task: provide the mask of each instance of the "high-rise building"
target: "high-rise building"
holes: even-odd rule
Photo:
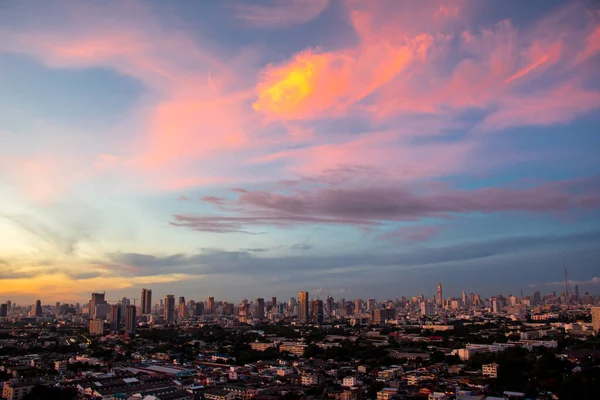
[[[442,287],[441,283],[438,283],[437,288],[437,304],[441,309],[443,306],[443,302]]]
[[[209,297],[207,302],[206,313],[207,314],[214,314],[216,311],[216,306],[215,302],[214,297]]]
[[[58,314],[59,314],[60,310],[60,306],[61,304],[60,302],[56,302],[55,305],[55,313]]]
[[[238,318],[239,322],[243,323],[247,323],[247,304],[243,303],[241,303],[238,308]]]
[[[136,330],[137,320],[137,311],[136,306],[132,305],[128,306],[127,305],[125,316],[125,331],[129,334],[134,334]]]
[[[90,320],[89,323],[89,331],[90,335],[103,335],[104,333],[104,321],[102,320]]]
[[[41,317],[43,316],[43,312],[41,302],[41,300],[36,300],[35,307],[35,317]]]
[[[312,301],[312,318],[314,323],[319,324],[319,325],[323,323],[324,318],[323,307],[323,301],[319,299]]]
[[[297,302],[295,298],[293,297],[291,297],[288,302],[287,304],[287,308],[289,312],[293,312],[295,307],[297,306]]]
[[[308,322],[309,318],[309,293],[307,292],[299,292],[298,295],[298,318],[299,322]]]
[[[395,317],[395,312],[393,309],[389,308],[383,309],[385,308],[377,308],[371,311],[371,319],[374,324],[381,324],[385,323],[386,320],[391,319]],[[433,304],[429,303],[426,304],[431,304],[433,307]]]
[[[271,306],[276,309],[277,305],[277,299],[276,297],[272,297],[271,302]]]
[[[223,314],[226,315],[234,315],[234,304],[232,303],[223,302]]]
[[[539,291],[535,291],[533,295],[533,302],[532,300],[533,305],[539,305],[541,302],[541,293]]]
[[[376,300],[371,298],[372,299],[367,299],[367,310],[369,311],[373,311],[371,310],[375,309],[376,304]]]
[[[185,297],[181,296],[183,297],[179,297],[178,313],[178,317],[181,319],[185,319],[187,318],[186,305],[185,301]]]
[[[12,303],[9,299],[6,303],[7,305],[7,313],[10,313],[12,309]]]
[[[0,317],[7,317],[8,313],[8,306],[5,302],[4,304],[0,304]]]
[[[106,304],[105,295],[105,293],[92,293],[91,295],[91,299],[89,302],[89,318],[92,319],[96,319],[95,316],[96,305],[101,304]]]
[[[199,316],[203,315],[204,311],[204,303],[201,301],[195,304],[194,313],[195,316]]]
[[[264,299],[262,298],[257,298],[255,302],[255,317],[260,320],[263,320],[265,316],[265,308]]]
[[[175,299],[174,295],[166,295],[164,305],[164,315],[165,323],[169,324],[173,324],[175,320]]]
[[[591,312],[592,318],[592,322],[593,330],[596,335],[600,334],[600,307],[592,307]]]
[[[143,288],[141,292],[141,314],[151,314],[152,310],[152,290],[150,289]]]
[[[334,301],[333,297],[329,296],[328,296],[326,300],[326,311],[328,316],[330,316],[333,314],[334,306]]]
[[[422,302],[420,303],[421,315],[424,316],[430,316],[435,314],[435,306],[433,303],[427,302]]]
[[[95,309],[92,314],[92,319],[106,319],[110,312],[110,306],[109,304],[105,302],[106,303],[96,304]]]
[[[119,332],[121,323],[122,317],[121,311],[122,309],[121,304],[111,305],[110,318],[110,329],[115,332]]]
[[[126,307],[130,305],[131,304],[129,299],[125,297],[123,297],[121,301],[121,307],[122,307],[121,311],[121,315],[124,316],[126,311]]]

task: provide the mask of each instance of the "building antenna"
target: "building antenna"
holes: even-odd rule
[[[563,257],[564,274],[565,278],[565,287],[566,303],[568,306],[569,302],[569,286],[568,281],[567,266],[567,262],[565,254],[563,252],[562,258]]]

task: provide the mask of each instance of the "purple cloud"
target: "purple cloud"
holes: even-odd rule
[[[359,186],[347,187],[324,184],[319,188],[308,190],[298,189],[289,193],[289,187],[271,190],[238,190],[237,200],[218,199],[215,203],[222,209],[235,210],[232,215],[193,215],[177,214],[173,216],[172,225],[199,231],[220,232],[245,232],[251,225],[289,227],[303,223],[352,225],[363,229],[379,225],[385,221],[415,221],[425,218],[449,218],[456,214],[514,212],[563,214],[582,209],[596,209],[600,203],[600,195],[596,184],[598,179],[552,182],[524,188],[485,188],[470,190],[455,189],[442,186],[430,185],[425,187],[405,186],[393,182],[381,183],[371,186],[363,183]],[[432,229],[405,233],[404,240],[411,241],[423,240],[434,233]],[[402,238],[403,233],[395,233]]]

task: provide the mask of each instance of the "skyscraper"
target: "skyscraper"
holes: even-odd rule
[[[7,305],[7,313],[10,313],[12,309],[12,303],[9,299],[6,303]]]
[[[324,319],[323,306],[323,301],[319,299],[312,301],[312,316],[314,323],[321,324],[322,324]]]
[[[204,303],[201,301],[195,304],[194,313],[195,316],[199,316],[203,315],[204,311]]]
[[[141,313],[144,314],[151,314],[152,310],[152,290],[150,289],[143,288],[141,292]]]
[[[247,306],[245,303],[241,303],[238,308],[238,318],[239,322],[243,323],[247,323]]]
[[[173,324],[175,319],[175,299],[174,295],[166,295],[164,304],[164,315],[165,323],[169,324]]]
[[[122,309],[121,304],[111,305],[110,318],[110,329],[115,332],[119,332],[121,323],[122,318],[121,309]]]
[[[257,298],[255,302],[255,317],[260,320],[263,320],[265,316],[265,308],[264,299],[262,298]]]
[[[95,319],[95,315],[96,307],[99,304],[106,304],[105,295],[105,293],[92,293],[91,295],[91,299],[89,302],[89,318],[91,319]]]
[[[214,297],[209,297],[208,300],[206,310],[206,314],[214,314],[216,311],[216,307]]]
[[[309,293],[307,292],[299,292],[298,295],[298,320],[301,322],[308,322],[309,316]]]
[[[125,331],[129,334],[134,334],[136,329],[137,321],[137,313],[136,306],[132,305],[128,306],[127,306],[126,310],[125,319]]]
[[[5,302],[4,304],[0,304],[0,317],[6,317],[8,313],[8,306]]]
[[[329,296],[328,296],[326,301],[327,305],[326,310],[327,308],[327,313],[330,317],[333,313],[334,307],[334,301],[333,297]]]
[[[179,297],[178,314],[179,318],[182,319],[186,319],[187,317],[185,299],[185,297],[181,296],[183,297]]]
[[[41,317],[43,316],[43,312],[41,302],[41,300],[36,300],[35,307],[35,317]]]
[[[443,305],[442,286],[441,283],[438,283],[437,288],[437,305],[441,308]]]
[[[424,316],[430,316],[435,314],[435,305],[432,303],[426,302],[422,302],[420,303],[421,315]]]

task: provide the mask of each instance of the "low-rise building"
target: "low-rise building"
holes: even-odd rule
[[[490,364],[486,364],[482,365],[482,375],[491,378],[497,378],[498,370],[498,366],[495,362]]]
[[[30,383],[20,383],[16,381],[11,382],[5,382],[3,386],[2,397],[6,400],[20,400],[29,393],[33,390],[34,384]]]
[[[391,400],[394,395],[398,393],[396,388],[385,388],[378,392],[377,393],[377,400]]]

